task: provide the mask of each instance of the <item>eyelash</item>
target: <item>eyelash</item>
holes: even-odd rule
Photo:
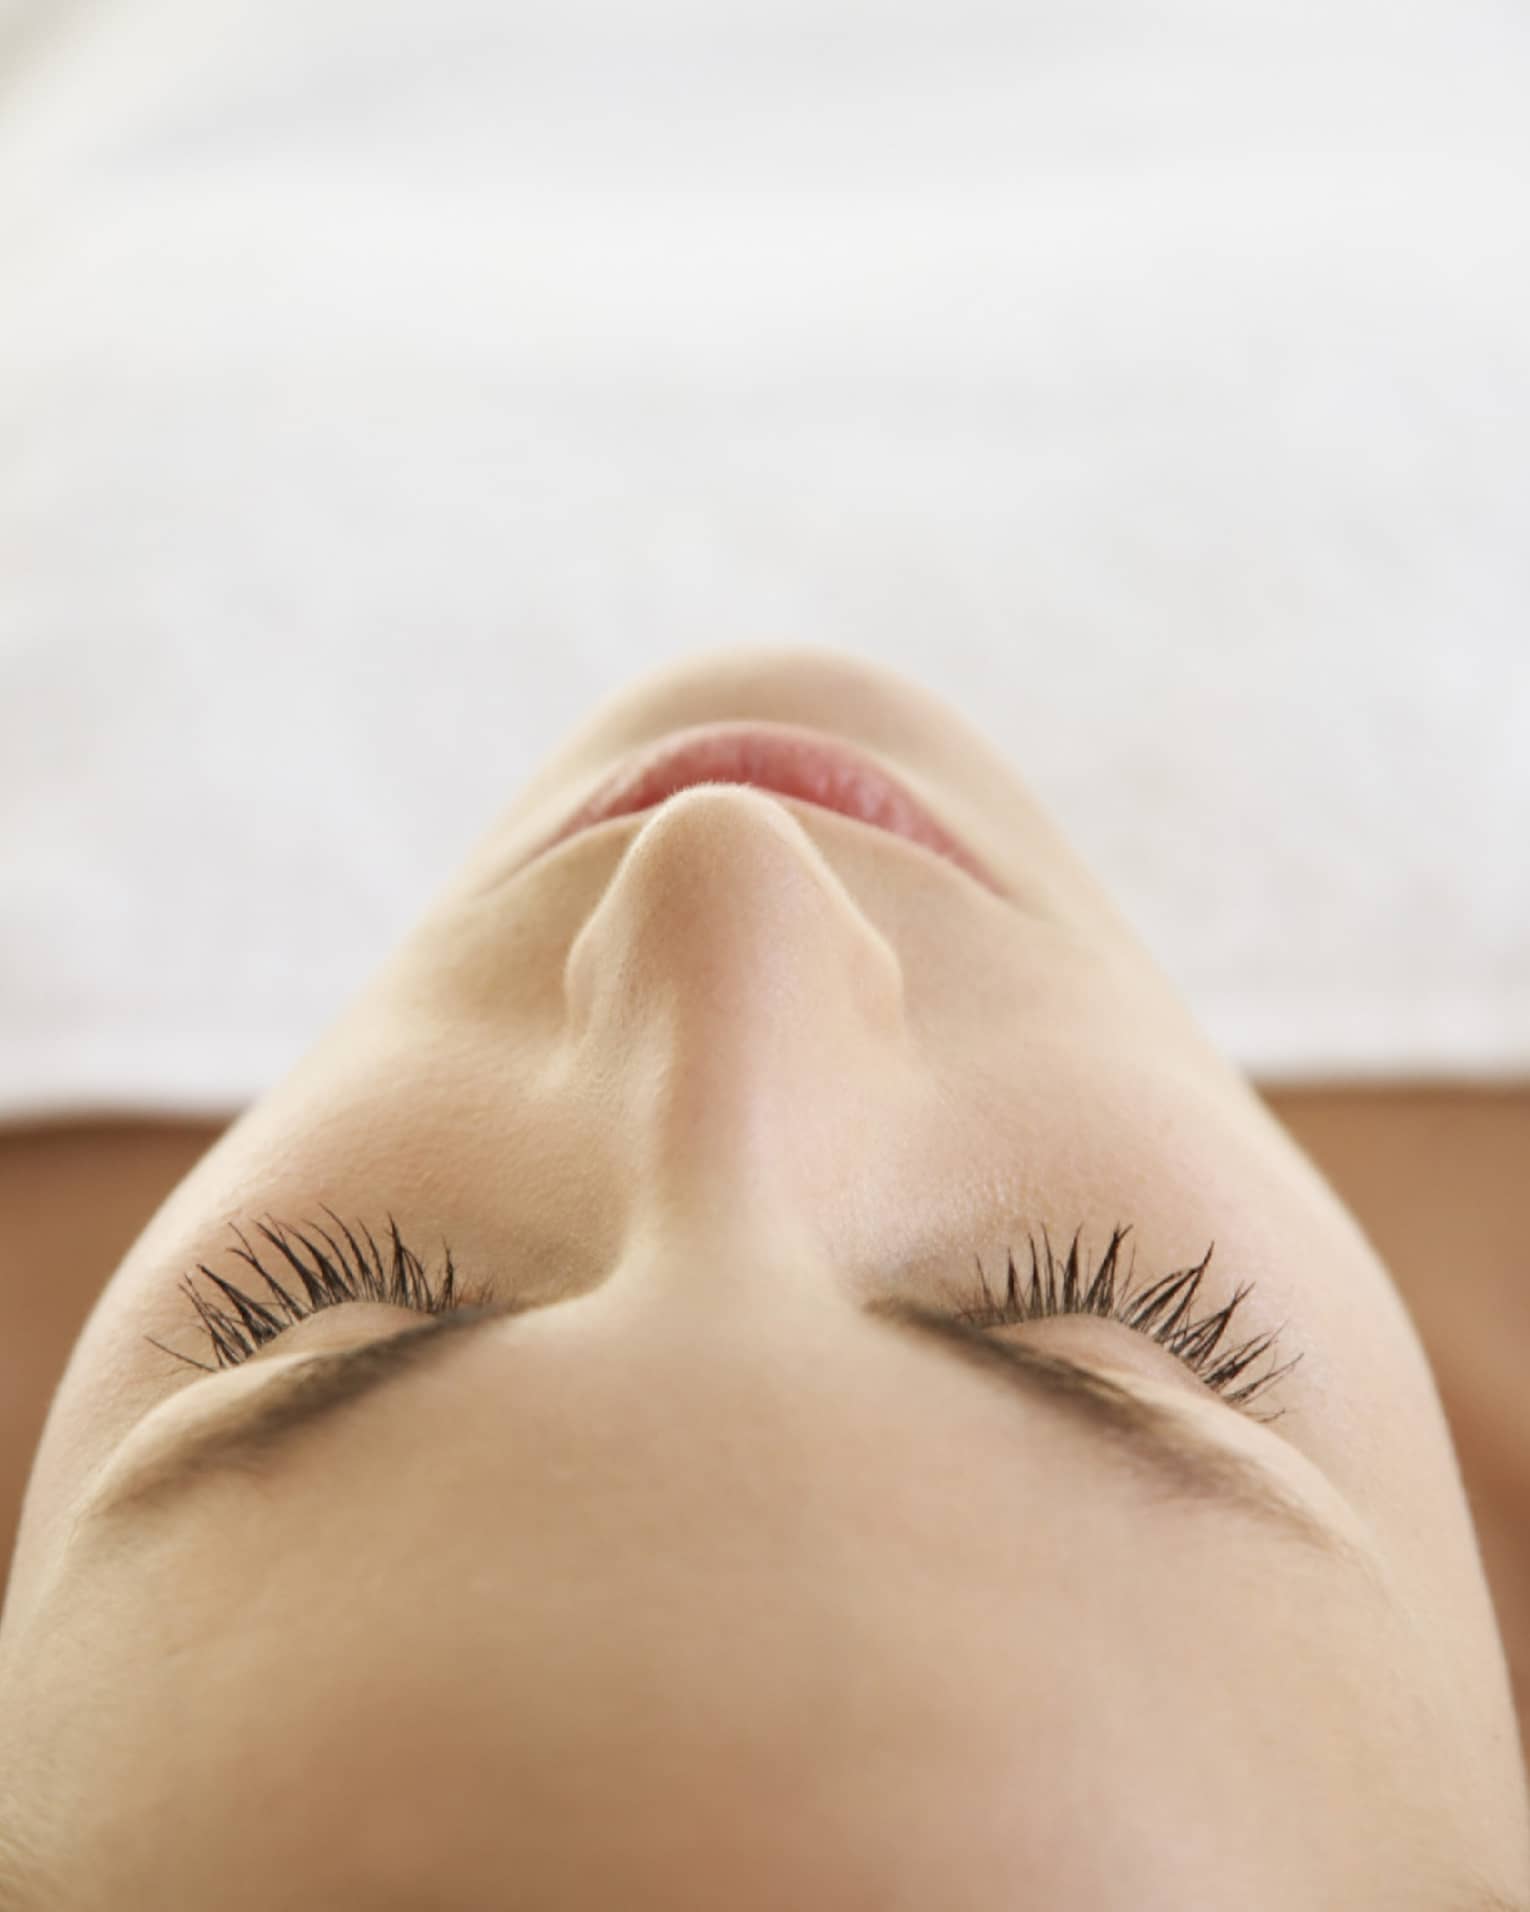
[[[996,1298],[978,1261],[978,1291],[964,1288],[947,1298],[962,1301],[955,1318],[982,1329],[1074,1314],[1114,1320],[1162,1345],[1229,1404],[1243,1411],[1302,1358],[1299,1353],[1282,1365],[1244,1382],[1246,1370],[1275,1344],[1279,1331],[1268,1331],[1218,1353],[1233,1316],[1253,1287],[1244,1283],[1225,1305],[1193,1321],[1189,1316],[1214,1250],[1214,1242],[1200,1262],[1165,1275],[1141,1290],[1118,1283],[1119,1250],[1130,1227],[1116,1227],[1098,1267],[1085,1285],[1079,1267],[1079,1232],[1060,1268],[1043,1227],[1044,1265],[1030,1236],[1030,1282],[1023,1283],[1010,1250],[1003,1293]],[[209,1373],[239,1364],[298,1320],[348,1301],[372,1301],[434,1314],[487,1304],[494,1296],[490,1285],[460,1288],[449,1248],[439,1285],[434,1285],[390,1215],[391,1267],[364,1224],[365,1252],[355,1234],[327,1205],[324,1210],[346,1240],[343,1249],[327,1229],[312,1226],[330,1252],[293,1227],[256,1225],[303,1282],[301,1298],[268,1271],[235,1224],[241,1247],[230,1251],[259,1272],[273,1297],[262,1303],[200,1263],[199,1268],[230,1302],[232,1311],[198,1292],[188,1276],[181,1282],[211,1343],[215,1362],[197,1361],[145,1336],[160,1351]],[[315,1265],[307,1267],[289,1242],[289,1235],[306,1248]],[[1270,1422],[1278,1413],[1251,1417]]]
[[[1046,1261],[1043,1271],[1034,1240],[1028,1236],[1031,1279],[1023,1285],[1010,1250],[1003,1294],[996,1299],[978,1262],[981,1302],[959,1309],[957,1319],[984,1328],[1059,1316],[1082,1315],[1115,1320],[1163,1346],[1230,1405],[1248,1413],[1252,1402],[1299,1363],[1302,1354],[1246,1382],[1243,1377],[1250,1366],[1273,1347],[1281,1330],[1269,1330],[1218,1353],[1233,1317],[1254,1286],[1251,1282],[1240,1285],[1229,1302],[1196,1320],[1189,1317],[1215,1247],[1213,1241],[1199,1263],[1168,1273],[1140,1290],[1133,1287],[1130,1271],[1124,1285],[1118,1285],[1118,1256],[1130,1225],[1114,1229],[1108,1246],[1087,1286],[1080,1280],[1078,1231],[1060,1271],[1046,1229],[1041,1229]],[[1251,1414],[1251,1418],[1266,1422],[1280,1419],[1283,1409],[1271,1414]]]
[[[353,1231],[325,1205],[324,1209],[346,1240],[344,1249],[327,1230],[313,1224],[313,1233],[323,1237],[328,1254],[299,1229],[257,1223],[258,1230],[281,1253],[303,1284],[300,1298],[266,1269],[237,1225],[231,1225],[242,1246],[229,1251],[257,1270],[273,1294],[271,1303],[260,1302],[201,1263],[198,1269],[229,1299],[233,1312],[198,1292],[188,1276],[180,1283],[206,1332],[216,1359],[213,1363],[197,1361],[145,1336],[175,1358],[210,1373],[238,1365],[297,1321],[347,1301],[367,1301],[406,1307],[426,1315],[484,1305],[493,1299],[492,1286],[460,1289],[449,1248],[439,1286],[433,1286],[418,1256],[403,1241],[396,1223],[389,1216],[392,1262],[388,1267],[369,1229],[361,1227],[368,1249],[364,1252]],[[285,1237],[292,1236],[309,1252],[315,1266],[307,1267]]]

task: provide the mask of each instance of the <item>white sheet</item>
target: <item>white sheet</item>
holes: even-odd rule
[[[561,730],[636,671],[711,643],[820,641],[887,659],[961,706],[1011,752],[1228,1051],[1262,1076],[1509,1075],[1530,1070],[1530,245],[1530,26],[1497,0],[1183,0],[1167,6],[832,0],[0,0],[0,1117],[118,1108],[228,1111],[260,1092],[302,1052]]]

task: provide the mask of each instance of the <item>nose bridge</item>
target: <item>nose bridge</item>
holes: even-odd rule
[[[800,1234],[802,1252],[809,1250],[814,1210],[853,1169],[878,1108],[877,1081],[904,1060],[907,1041],[902,967],[893,946],[863,912],[791,810],[745,786],[699,786],[668,799],[641,829],[569,952],[563,974],[573,1068],[608,1094],[632,1161],[636,1233],[656,1224],[690,1244],[684,1261],[703,1264],[715,1282],[749,1232],[766,1252]]]

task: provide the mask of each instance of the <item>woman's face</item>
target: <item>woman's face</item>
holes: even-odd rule
[[[533,778],[338,1022],[173,1191],[106,1287],[64,1374],[36,1460],[0,1640],[0,1800],[64,1876],[69,1907],[193,1907],[860,1908],[1434,1908],[1468,1878],[1520,1891],[1527,1871],[1524,1782],[1502,1654],[1437,1393],[1393,1284],[1350,1216],[1190,1016],[1004,760],[961,719],[901,678],[833,652],[737,651],[692,660],[612,699]],[[1001,896],[934,851],[808,803],[712,784],[530,853],[628,755],[677,728],[738,717],[807,726],[851,741],[897,775],[997,874]],[[918,1319],[972,1307],[1051,1249],[1090,1281],[1117,1226],[1132,1293],[1213,1253],[1179,1328],[1212,1316],[1253,1283],[1212,1356],[1101,1313],[998,1323],[985,1344]],[[397,1301],[345,1301],[287,1325],[240,1239],[295,1298],[343,1224],[393,1258],[392,1223],[438,1287],[446,1257],[487,1306],[428,1319]],[[353,1355],[345,1398],[234,1452],[230,1430],[339,1355],[415,1334],[410,1359],[367,1377]],[[181,1278],[239,1321],[215,1274],[272,1310],[220,1364]],[[1213,1387],[1220,1356],[1278,1329],[1270,1354]],[[1296,1367],[1241,1404],[1235,1388],[1299,1354]]]

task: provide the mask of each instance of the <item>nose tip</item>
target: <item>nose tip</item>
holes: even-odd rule
[[[789,1004],[811,1001],[841,1012],[852,1024],[888,1031],[902,1023],[902,967],[887,937],[869,920],[795,814],[781,800],[745,785],[703,785],[675,794],[646,815],[599,903],[570,947],[564,971],[570,1021],[583,1034],[604,1016],[650,1016],[657,1010],[704,1022],[712,1042],[749,1044],[751,1030],[779,1022]]]
[[[731,1200],[770,1181],[769,1164],[801,1154],[807,1134],[817,1131],[828,1154],[845,1149],[844,1097],[862,1098],[906,1039],[903,968],[891,943],[860,907],[793,811],[773,797],[743,785],[702,785],[680,792],[648,814],[567,955],[564,976],[568,1021],[584,1078],[610,1084],[628,1121],[644,1178],[695,1191],[708,1180]]]

